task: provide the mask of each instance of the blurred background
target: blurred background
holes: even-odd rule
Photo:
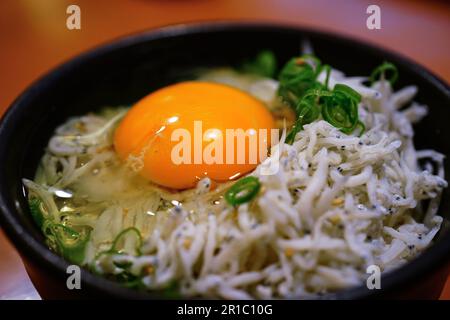
[[[94,0],[1,0],[0,8],[0,114],[4,112],[14,99],[32,82],[55,66],[86,50],[124,35],[169,24],[208,21],[260,21],[303,26],[336,32],[364,40],[398,52],[425,66],[446,81],[450,83],[450,38],[448,34],[450,27],[450,2],[445,0],[399,0],[395,1],[357,0],[317,0],[313,1],[293,0]],[[40,299],[28,278],[19,257],[0,229],[0,299]],[[81,30],[68,30],[66,26],[66,8],[73,3],[81,8]],[[371,3],[381,7],[381,30],[369,30],[366,25],[367,14],[366,9]],[[441,299],[450,299],[450,277],[441,295]]]

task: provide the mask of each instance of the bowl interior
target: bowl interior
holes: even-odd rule
[[[26,234],[22,244],[35,254],[39,244],[31,250],[29,248],[30,242],[42,243],[43,238],[40,232],[31,221],[21,182],[22,177],[32,178],[48,140],[56,126],[62,123],[72,116],[81,115],[105,106],[129,105],[155,89],[191,76],[194,69],[201,67],[236,65],[252,57],[263,48],[275,51],[280,66],[291,57],[299,54],[302,41],[308,39],[320,59],[349,75],[369,75],[372,69],[386,59],[398,65],[400,76],[396,89],[413,83],[420,88],[416,100],[429,106],[431,112],[416,128],[415,144],[418,149],[427,148],[435,149],[446,155],[450,155],[450,143],[446,140],[450,135],[448,120],[450,116],[448,87],[421,68],[395,55],[339,37],[310,31],[268,26],[230,26],[175,28],[133,36],[83,55],[60,67],[36,83],[17,100],[5,117],[0,127],[0,162],[5,170],[0,173],[0,194],[5,226],[13,238],[19,233]],[[449,217],[449,189],[445,189],[440,211],[448,223]],[[50,253],[46,260],[61,263],[59,258]],[[445,165],[447,181],[449,179],[449,162]],[[444,238],[444,234],[449,235],[445,227],[438,238]]]

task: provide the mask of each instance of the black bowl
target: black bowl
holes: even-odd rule
[[[309,39],[316,53],[323,61],[351,75],[368,75],[382,60],[388,60],[399,66],[400,78],[397,87],[415,83],[419,88],[418,101],[430,106],[430,113],[416,128],[416,144],[418,148],[432,148],[445,154],[450,155],[450,127],[447,122],[450,117],[450,93],[448,85],[418,65],[402,57],[382,49],[340,36],[302,29],[282,26],[240,23],[236,24],[209,24],[169,27],[124,38],[86,53],[57,68],[36,82],[15,101],[5,114],[0,125],[0,217],[3,228],[19,251],[25,262],[31,278],[43,297],[62,297],[66,296],[136,298],[158,298],[158,293],[143,293],[124,288],[113,282],[82,270],[82,290],[69,291],[66,287],[66,269],[69,263],[51,251],[45,246],[41,232],[32,222],[21,181],[23,177],[32,178],[48,141],[55,127],[71,116],[81,115],[107,105],[115,106],[133,103],[153,90],[181,79],[195,68],[224,65],[236,65],[253,56],[262,49],[270,49],[274,51],[279,61],[284,62],[291,57],[298,54],[302,39]],[[450,251],[450,233],[447,228],[449,216],[449,189],[445,189],[440,210],[446,221],[435,243],[416,259],[399,269],[382,276],[382,290],[368,290],[365,284],[325,296],[329,298],[348,299],[372,297],[405,297],[416,291],[415,297],[435,297],[442,287]],[[450,169],[447,162],[446,167],[448,181]],[[430,274],[436,279],[430,281]]]

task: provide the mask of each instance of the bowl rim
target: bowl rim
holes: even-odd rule
[[[266,30],[303,34],[309,37],[334,38],[340,42],[364,47],[377,55],[400,64],[430,83],[450,99],[450,89],[449,85],[424,67],[418,64],[409,58],[382,47],[357,38],[332,32],[322,29],[315,29],[291,24],[268,22],[224,21],[186,23],[171,25],[143,31],[120,37],[94,47],[58,65],[29,85],[12,103],[5,111],[0,121],[0,141],[6,135],[14,132],[13,125],[21,109],[25,108],[28,100],[41,90],[52,84],[72,69],[88,61],[113,51],[141,43],[148,42],[163,38],[169,38],[197,34],[245,30],[262,32]],[[450,232],[437,244],[433,244],[417,257],[398,269],[383,274],[382,281],[383,290],[368,290],[364,283],[357,286],[326,294],[320,298],[331,299],[346,299],[376,297],[397,288],[404,286],[418,276],[423,276],[427,273],[450,260]],[[15,206],[9,205],[5,192],[3,168],[0,172],[0,222],[3,229],[20,254],[61,278],[66,274],[66,269],[71,264],[55,253],[49,250],[47,246],[36,239],[19,223]],[[159,299],[164,298],[156,292],[142,292],[126,288],[111,280],[93,274],[82,268],[81,273],[82,283],[92,290],[122,298],[143,299]],[[0,152],[0,164],[3,156]]]

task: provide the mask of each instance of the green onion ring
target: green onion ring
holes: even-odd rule
[[[249,176],[244,178],[243,178],[238,181],[231,187],[226,191],[225,195],[225,199],[230,205],[235,206],[251,201],[258,193],[260,189],[261,185],[257,177]]]
[[[370,83],[372,84],[382,75],[386,76],[387,71],[393,72],[389,80],[388,78],[388,80],[392,86],[398,79],[398,71],[397,67],[393,64],[385,61],[381,65],[374,69],[369,79]]]

